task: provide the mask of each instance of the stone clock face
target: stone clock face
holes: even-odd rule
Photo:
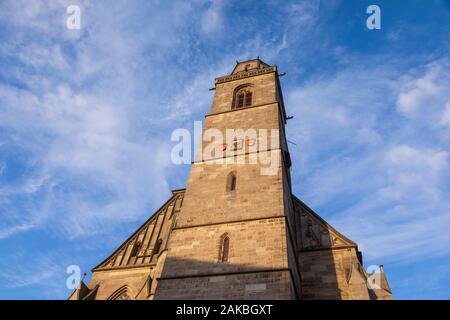
[[[239,140],[231,144],[231,146],[233,150],[241,150],[243,147],[243,140]],[[247,139],[246,138],[245,143],[247,146],[254,146],[256,142],[256,140],[254,139]],[[225,143],[221,145],[221,149],[222,151],[226,151],[228,148],[229,147],[227,143]]]
[[[243,146],[243,142],[242,140],[238,140],[238,141],[233,142],[232,146],[234,150],[241,150]],[[251,147],[255,145],[256,141],[255,139],[246,139],[245,142],[246,145]],[[221,145],[221,150],[224,151],[228,149],[228,144],[225,143]]]
[[[233,142],[233,150],[241,150],[243,147],[243,140],[240,140]]]
[[[255,139],[247,139],[246,142],[248,146],[252,146],[255,145]]]

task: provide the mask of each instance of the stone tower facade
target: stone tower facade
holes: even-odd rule
[[[88,286],[81,282],[79,289],[75,290],[69,299],[391,299],[391,294],[383,269],[378,275],[368,275],[362,266],[362,258],[356,244],[338,232],[292,194],[291,186],[291,163],[285,131],[286,113],[277,68],[257,59],[237,63],[231,74],[215,79],[215,94],[211,109],[205,118],[201,144],[191,170],[186,189],[173,191],[173,196],[147,221],[109,257],[94,269]]]

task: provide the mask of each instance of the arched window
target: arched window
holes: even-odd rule
[[[236,181],[237,179],[235,175],[234,174],[231,178],[230,185],[230,191],[235,191],[236,189]]]
[[[159,239],[155,244],[153,251],[153,255],[158,254],[160,251],[162,243],[162,239]]]
[[[235,92],[233,104],[233,109],[240,108],[252,105],[252,101],[253,93],[250,86],[247,86],[243,87],[239,87]]]
[[[224,262],[228,262],[229,258],[230,239],[227,233],[226,232],[223,236],[222,234],[221,240],[219,256],[219,262],[224,263]]]
[[[230,192],[235,191],[237,186],[237,180],[236,173],[234,172],[230,172],[227,178],[227,183],[226,190]]]
[[[130,289],[125,285],[124,285],[111,294],[107,299],[108,300],[134,300],[133,295],[134,297],[134,295]]]

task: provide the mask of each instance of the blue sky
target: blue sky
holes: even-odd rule
[[[0,298],[42,299],[64,299],[71,293],[65,286],[67,265],[77,264],[87,272],[110,253],[170,196],[170,190],[185,187],[190,166],[174,166],[170,160],[170,133],[177,128],[193,129],[193,120],[201,120],[210,107],[214,77],[229,74],[237,60],[259,57],[288,75],[282,79],[287,113],[296,117],[287,126],[293,162],[293,187],[296,194],[338,229],[360,245],[366,265],[383,263],[396,299],[450,299],[450,57],[450,1],[441,0],[381,1],[350,0],[344,1],[79,1],[3,0],[0,7]],[[372,4],[380,5],[382,18],[381,30],[369,30],[365,27],[367,7]],[[68,30],[66,9],[71,3],[81,6],[81,30]]]

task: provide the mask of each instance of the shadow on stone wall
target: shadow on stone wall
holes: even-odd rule
[[[319,250],[321,251],[299,252],[299,262],[301,275],[302,279],[301,284],[302,290],[301,295],[301,299],[328,299],[339,300],[343,298],[343,293],[339,287],[338,282],[338,275],[336,271],[338,267],[336,264],[331,250]]]
[[[155,299],[200,299],[204,300],[213,299],[247,300],[254,299],[296,299],[296,291],[292,283],[291,272],[289,268],[270,266],[266,267],[259,265],[250,265],[227,263],[211,262],[187,259],[180,259],[168,257],[165,262],[165,266],[162,274],[158,281]]]

